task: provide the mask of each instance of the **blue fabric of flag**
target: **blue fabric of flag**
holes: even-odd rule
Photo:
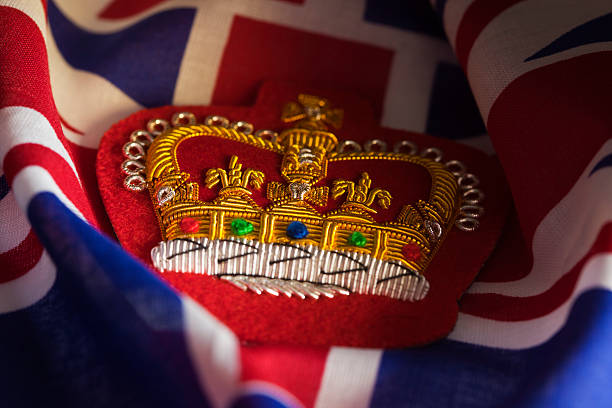
[[[500,406],[509,407],[606,407],[612,399],[612,350],[607,346],[612,340],[612,295],[609,291],[596,289],[586,292],[578,298],[564,327],[551,339],[538,347],[522,350],[506,350],[472,345],[449,340],[445,340],[422,348],[388,351],[384,353],[372,402],[373,407],[464,407],[468,408]]]
[[[559,37],[542,49],[525,59],[526,62],[558,53],[568,50],[572,48],[599,42],[608,42],[612,40],[612,13],[598,17],[578,26]]]
[[[180,299],[176,294],[118,246],[73,214],[52,193],[39,193],[30,201],[28,215],[40,239],[57,267],[57,280],[47,296],[31,307],[11,313],[0,315],[0,325],[4,334],[0,338],[0,358],[3,368],[0,372],[0,407],[61,406],[117,407],[137,405],[151,407],[188,407],[208,405],[199,385],[186,348]]]
[[[196,10],[189,8],[179,8],[157,13],[125,29],[106,34],[92,33],[81,28],[68,19],[53,2],[49,0],[48,7],[49,23],[58,47],[67,62],[76,68],[95,73],[107,79],[140,104],[148,107],[171,104],[182,58]]]

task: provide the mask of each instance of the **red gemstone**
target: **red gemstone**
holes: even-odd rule
[[[199,221],[193,218],[189,217],[184,217],[180,222],[180,228],[183,232],[188,233],[194,233],[198,231],[199,229]]]
[[[402,248],[402,252],[406,260],[411,261],[417,261],[422,258],[420,257],[422,256],[421,249],[417,244],[413,243],[408,243]]]

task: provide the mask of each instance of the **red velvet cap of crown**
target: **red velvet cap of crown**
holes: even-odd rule
[[[505,220],[509,199],[505,181],[496,160],[469,147],[426,135],[377,127],[369,103],[353,95],[340,92],[302,88],[286,84],[268,83],[261,88],[256,104],[252,107],[203,106],[163,107],[138,112],[109,128],[101,142],[97,159],[97,174],[101,195],[117,237],[124,248],[139,258],[173,287],[195,299],[235,332],[242,340],[261,343],[278,343],[372,347],[404,347],[424,344],[443,337],[451,331],[456,321],[458,310],[457,301],[475,277],[494,247]],[[144,129],[149,119],[160,118],[168,120],[175,112],[192,111],[200,123],[207,115],[221,115],[233,121],[242,120],[252,123],[256,129],[281,130],[286,127],[279,117],[284,104],[296,100],[299,93],[307,93],[327,98],[334,106],[344,110],[344,123],[341,129],[331,129],[339,140],[353,140],[361,144],[370,139],[382,139],[390,146],[401,140],[409,140],[422,148],[435,147],[443,151],[445,160],[461,160],[480,180],[480,188],[487,194],[483,204],[485,211],[477,231],[468,233],[452,228],[425,273],[431,289],[425,299],[415,302],[402,301],[380,296],[354,294],[313,300],[244,292],[226,282],[210,276],[168,272],[160,273],[153,268],[150,257],[151,249],[161,241],[160,229],[149,194],[130,191],[123,187],[124,174],[119,169],[123,161],[122,148],[134,130]],[[280,156],[231,141],[202,137],[188,140],[177,149],[177,157],[182,171],[188,172],[200,185],[200,199],[209,201],[215,193],[203,187],[202,170],[226,166],[230,155],[237,155],[244,166],[256,168],[264,172],[267,180],[280,180]],[[393,162],[361,162],[347,161],[329,166],[327,180],[342,178],[355,181],[365,169],[375,184],[390,191],[396,204],[376,215],[377,221],[385,221],[397,215],[400,207],[427,196],[431,180],[427,172],[418,166]],[[261,194],[253,198],[265,205],[267,200]],[[339,202],[331,200],[325,210],[336,207]]]

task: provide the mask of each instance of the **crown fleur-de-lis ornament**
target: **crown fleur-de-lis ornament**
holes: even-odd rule
[[[242,166],[238,161],[238,157],[234,155],[230,157],[229,165],[227,170],[219,168],[210,169],[206,172],[205,181],[205,187],[212,188],[220,182],[222,187],[219,193],[222,197],[233,194],[240,195],[250,195],[249,186],[260,190],[265,178],[263,172],[248,168],[242,172]]]
[[[343,180],[334,180],[331,192],[334,199],[346,194],[346,201],[340,206],[339,210],[348,213],[362,214],[371,213],[376,213],[376,211],[372,206],[376,200],[380,207],[385,208],[389,207],[392,198],[390,193],[386,190],[379,188],[371,189],[372,181],[367,172],[363,172],[357,184],[351,181]]]

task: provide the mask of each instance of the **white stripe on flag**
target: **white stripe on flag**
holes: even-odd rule
[[[419,35],[412,33],[394,54],[385,95],[384,106],[381,122],[382,126],[417,132],[426,132],[431,95],[437,66],[441,61],[456,65],[456,60],[448,44],[425,34]],[[417,63],[415,60],[415,55],[421,55]]]
[[[72,169],[79,183],[80,179],[72,159],[69,154],[44,115],[33,109],[21,106],[10,106],[0,109],[0,126],[2,129],[2,138],[0,138],[0,167],[4,167],[3,163],[6,155],[12,148],[21,144],[28,143],[38,144],[48,148],[61,156]]]
[[[59,113],[70,126],[81,131],[83,135],[70,131],[63,132],[66,138],[77,145],[90,148],[97,148],[102,136],[110,126],[132,113],[142,109],[142,106],[134,101],[127,95],[108,80],[96,74],[86,71],[75,69],[67,63],[59,51],[51,33],[46,41],[47,51],[49,56],[50,78],[54,99]]]
[[[550,314],[533,320],[514,322],[504,322],[491,320],[460,313],[455,329],[449,336],[450,339],[490,347],[495,347],[509,349],[523,349],[537,346],[547,341],[559,331],[565,323],[573,305],[578,296],[590,289],[595,289],[599,288],[612,290],[612,254],[593,256],[587,263],[583,269],[574,292],[566,302]]]
[[[15,194],[16,201],[24,212],[27,213],[29,203],[34,196],[39,193],[46,192],[52,193],[77,216],[87,222],[83,215],[73,203],[73,202],[66,197],[47,170],[39,166],[27,166],[18,172],[13,181],[12,187]]]
[[[13,191],[9,191],[7,195],[0,201],[0,223],[3,232],[0,236],[0,253],[6,252],[18,246],[27,236],[31,229],[29,222],[24,212],[19,207],[15,199]]]
[[[575,0],[542,0],[520,2],[504,11],[486,26],[475,41],[469,56],[466,69],[468,78],[485,123],[487,123],[489,112],[496,99],[509,84],[523,74],[534,69],[583,54],[612,49],[612,42],[596,43],[575,47],[563,52],[526,62],[524,61],[562,35],[585,22],[610,12],[610,1],[583,1],[578,8]]]
[[[368,349],[337,347],[332,347],[329,352],[315,405],[316,408],[335,407],[349,407],[354,408],[369,407],[377,377],[383,350],[379,349]]]
[[[0,313],[6,313],[18,310],[30,306],[38,301],[47,294],[55,281],[56,277],[56,269],[51,259],[46,251],[43,252],[38,262],[33,268],[23,275],[13,280],[0,284]]]
[[[455,49],[456,45],[456,38],[459,27],[465,13],[474,1],[475,0],[448,0],[445,5],[442,18],[446,33],[450,43]]]
[[[610,168],[602,169],[591,175],[590,174],[595,165],[612,153],[612,139],[605,143],[585,169],[570,191],[545,217],[535,231],[532,244],[533,262],[531,271],[524,278],[509,282],[475,282],[467,292],[472,293],[493,293],[516,297],[526,297],[538,295],[550,289],[560,278],[571,270],[587,253],[593,245],[600,231],[601,227],[612,220],[610,205],[612,201],[612,184],[610,180]]]
[[[214,407],[227,407],[237,391],[240,372],[239,353],[239,343],[237,338],[230,330],[196,302],[186,296],[181,296],[185,322],[185,329],[187,344],[201,387]]]
[[[189,105],[210,104],[216,83],[218,72],[234,18],[234,10],[225,6],[225,2],[208,2],[197,9],[181,63],[173,95],[173,103],[177,105]],[[278,5],[270,3],[270,7]]]

